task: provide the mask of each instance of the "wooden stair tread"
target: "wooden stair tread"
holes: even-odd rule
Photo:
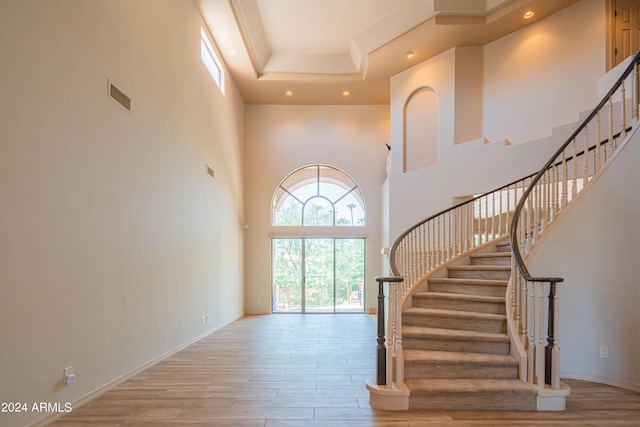
[[[427,291],[428,292],[417,292],[413,294],[413,297],[424,298],[436,298],[452,300],[461,300],[478,302],[497,303],[505,303],[506,299],[505,297],[501,297],[481,295],[467,294],[447,293]],[[456,279],[459,280],[465,280],[463,279]]]
[[[457,266],[451,266],[447,267],[448,270],[453,271],[510,271],[512,266],[506,265],[459,265]]]
[[[461,364],[488,365],[513,366],[518,366],[518,360],[510,355],[506,355],[486,353],[452,352],[440,351],[408,349],[404,349],[403,352],[405,364],[418,363],[435,363],[456,365]]]
[[[456,310],[436,309],[430,308],[410,307],[404,310],[403,309],[403,314],[414,315],[424,315],[447,317],[454,317],[468,319],[491,320],[505,320],[507,315],[479,312],[473,312]]]
[[[536,394],[535,388],[527,383],[517,379],[407,379],[405,382],[406,386],[410,389],[412,394],[423,392],[462,392],[466,393],[483,392],[487,391],[492,392],[508,391],[513,393]]]
[[[486,252],[469,255],[466,265],[447,266],[448,277],[431,278],[427,280],[427,291],[413,292],[413,306],[402,310],[403,322],[402,331],[405,342],[403,352],[405,367],[405,383],[410,391],[409,409],[463,409],[482,410],[488,408],[506,410],[535,410],[536,392],[530,385],[517,379],[519,361],[509,353],[511,341],[506,331],[506,304],[505,291],[512,271],[510,247],[508,243]]]
[[[445,277],[441,278],[432,278],[428,279],[428,283],[440,283],[463,284],[484,285],[507,286],[508,280],[483,279],[469,278],[452,278]]]
[[[499,257],[510,258],[512,253],[508,252],[490,252],[492,253],[488,253],[474,254],[470,255],[471,258],[488,258]]]
[[[457,329],[452,329],[432,328],[416,326],[403,326],[403,336],[407,338],[419,338],[460,340],[475,341],[510,342],[508,335],[504,334],[463,330]]]

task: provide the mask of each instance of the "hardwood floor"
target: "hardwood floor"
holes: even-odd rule
[[[364,380],[375,373],[375,317],[361,314],[312,315],[280,314],[244,317],[156,365],[51,424],[55,427],[102,426],[210,426],[268,427],[299,426],[353,427],[376,426],[382,427],[493,426],[640,426],[640,394],[608,386],[575,380],[564,380],[573,388],[565,412],[430,411],[389,412],[374,410],[369,406]]]

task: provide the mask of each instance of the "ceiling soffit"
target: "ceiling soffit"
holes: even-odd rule
[[[240,31],[257,76],[261,79],[290,79],[292,75],[334,75],[340,79],[348,78],[355,79],[363,78],[369,53],[433,16],[432,0],[407,0],[399,2],[392,2],[381,0],[345,0],[304,1],[278,0],[281,5],[288,6],[289,10],[278,10],[273,0],[231,0],[231,5]],[[368,12],[365,17],[360,16],[365,7]]]
[[[558,11],[579,0],[293,0],[193,0],[199,4],[208,27],[245,101],[250,104],[384,104],[389,102],[389,78],[454,46],[481,46]],[[535,17],[525,23],[522,13],[530,8],[536,9]],[[415,55],[407,59],[406,51],[414,51]]]

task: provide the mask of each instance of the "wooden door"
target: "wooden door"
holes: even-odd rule
[[[618,64],[629,56],[635,55],[640,48],[640,0],[614,0],[614,51],[613,66]]]

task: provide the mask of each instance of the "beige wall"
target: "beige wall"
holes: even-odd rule
[[[348,173],[362,189],[366,205],[366,227],[352,232],[366,235],[366,273],[365,310],[375,306],[374,278],[380,271],[381,188],[386,176],[385,170],[389,132],[389,111],[387,106],[299,106],[249,105],[246,109],[246,214],[248,229],[245,234],[245,312],[250,313],[271,313],[271,235],[289,232],[270,225],[272,196],[280,181],[289,173],[302,166],[319,163],[334,166]]]
[[[230,80],[223,97],[199,60],[201,17],[191,0],[7,0],[0,3],[0,225],[0,402],[73,402],[125,374],[243,315],[243,175],[244,104]],[[107,97],[107,77],[133,99],[130,114]],[[0,414],[0,426],[20,426],[47,414],[32,413],[20,415]],[[62,386],[63,368],[73,366],[77,379],[74,385]],[[206,175],[207,162],[215,171],[215,180]],[[202,315],[210,318],[201,325]]]
[[[584,0],[558,13],[483,47],[454,48],[391,78],[391,117],[392,172],[389,183],[390,203],[390,237],[391,241],[407,228],[432,214],[451,206],[454,198],[483,193],[536,171],[569,134],[565,125],[577,120],[579,113],[596,105],[598,101],[598,80],[605,72],[605,4],[599,0]],[[438,96],[438,166],[402,174],[402,153],[404,125],[404,107],[411,94],[423,87],[431,87]]]
[[[483,131],[485,137],[492,141],[506,138],[516,144],[541,138],[548,135],[553,127],[575,121],[579,112],[592,109],[599,101],[596,81],[606,72],[606,2],[601,0],[583,0],[539,22],[485,46],[484,52]]]
[[[633,185],[640,181],[640,134],[637,130],[632,139],[606,169],[603,174],[584,194],[575,206],[556,222],[536,251],[529,268],[533,275],[562,277],[566,280],[557,286],[560,300],[560,324],[561,376],[585,379],[620,386],[640,392],[640,312],[638,308],[640,301],[640,267],[637,248],[640,241],[640,199],[634,195]],[[609,357],[605,359],[599,357],[600,346],[608,347]]]

